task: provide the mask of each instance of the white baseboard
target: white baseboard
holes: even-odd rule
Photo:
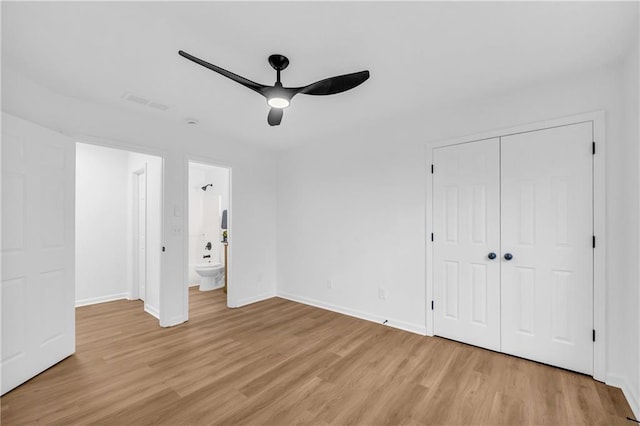
[[[387,321],[384,325],[410,332],[422,335],[427,335],[426,328],[424,325],[410,323],[390,318],[386,318],[376,315],[320,301],[304,297],[291,294],[286,292],[278,291],[276,296],[286,299],[339,313],[377,323],[382,324],[385,320]]]
[[[256,296],[237,300],[235,304],[233,306],[229,306],[235,308],[245,306],[254,303],[269,299],[277,296],[276,295],[276,294],[272,292],[268,292],[261,295]]]
[[[181,315],[179,315],[171,318],[170,318],[165,322],[164,323],[162,319],[160,319],[160,326],[165,328],[179,325],[185,322],[185,318]]]
[[[76,307],[89,305],[108,302],[118,300],[127,299],[130,295],[127,293],[119,293],[115,294],[97,297],[77,300],[74,302]]]
[[[160,315],[158,310],[155,308],[145,303],[144,306],[144,311],[148,313],[153,316],[159,320],[160,319]]]
[[[640,419],[640,399],[637,394],[630,385],[628,380],[624,377],[618,375],[612,374],[607,374],[606,379],[606,384],[615,387],[619,387],[622,391],[633,412],[636,419]]]

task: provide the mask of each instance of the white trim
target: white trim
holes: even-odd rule
[[[108,302],[119,300],[126,299],[132,300],[128,293],[119,293],[103,296],[90,298],[77,300],[75,302],[75,307],[85,306],[90,305]]]
[[[182,315],[178,315],[167,319],[166,323],[162,323],[161,326],[165,328],[170,327],[176,326],[184,323]]]
[[[145,303],[144,306],[144,310],[147,314],[148,313],[153,316],[159,320],[160,318],[160,314],[158,310],[150,305]]]
[[[611,386],[620,388],[623,393],[633,412],[636,419],[640,418],[640,400],[639,396],[635,393],[627,378],[613,374],[607,374],[606,379],[606,384]]]
[[[606,370],[606,269],[606,249],[605,245],[606,237],[606,185],[605,175],[606,153],[605,111],[595,111],[566,117],[531,123],[440,141],[431,142],[426,144],[426,227],[426,272],[425,276],[426,294],[426,312],[425,316],[427,335],[433,335],[433,313],[431,309],[431,303],[433,291],[433,280],[431,275],[433,270],[432,247],[430,236],[433,231],[432,217],[433,202],[431,166],[434,148],[466,143],[510,135],[587,122],[591,122],[593,126],[593,136],[596,143],[596,151],[593,164],[593,198],[594,208],[593,212],[594,232],[597,242],[594,252],[594,288],[593,327],[596,331],[596,339],[593,356],[594,363],[593,372],[594,379],[601,381],[605,380]]]
[[[106,138],[95,136],[72,132],[73,133],[61,132],[63,134],[72,138],[77,142],[92,145],[133,152],[139,154],[157,156],[157,157],[166,158],[169,152],[166,150],[137,144],[132,142],[120,140],[112,138]]]
[[[276,297],[275,292],[267,292],[269,293],[264,293],[260,295],[242,299],[238,300],[236,305],[230,306],[230,302],[228,307],[233,308],[237,308],[251,304],[269,299]]]
[[[593,273],[594,283],[594,328],[596,332],[596,341],[594,345],[594,366],[593,377],[597,380],[604,381],[606,374],[606,348],[607,336],[606,307],[607,303],[606,298],[606,178],[605,174],[606,166],[606,118],[604,110],[591,114],[593,125],[593,134],[596,145],[596,152],[593,165],[593,199],[594,207],[593,211],[594,231],[596,238],[596,247],[594,251],[594,269]]]
[[[425,275],[426,287],[425,291],[426,299],[425,325],[426,335],[430,336],[434,336],[434,330],[433,326],[434,322],[433,310],[431,308],[431,303],[433,300],[433,245],[431,239],[431,234],[433,231],[433,181],[431,171],[431,166],[433,163],[433,150],[428,144],[426,147],[426,174],[425,178],[426,182],[425,201],[425,254],[426,258],[425,267]]]
[[[139,286],[140,288],[139,277],[139,232],[139,180],[141,175],[145,175],[145,239],[148,232],[147,226],[148,220],[147,191],[147,184],[148,180],[147,163],[145,162],[143,167],[130,173],[133,177],[131,184],[132,186],[132,207],[131,228],[132,232],[131,239],[131,259],[132,265],[131,270],[132,274],[131,276],[129,293],[131,299],[135,299],[146,300],[146,281],[145,284],[145,291],[144,298],[140,297]],[[145,249],[145,268],[148,272],[148,257]]]
[[[427,335],[427,329],[421,324],[416,324],[379,316],[345,307],[324,302],[300,296],[294,295],[290,293],[278,291],[277,297],[301,303],[312,306],[331,311],[350,316],[376,323],[398,329],[422,335]],[[383,323],[386,319],[387,323]]]
[[[497,129],[485,132],[449,139],[437,141],[427,142],[427,148],[435,148],[489,139],[540,130],[592,121],[599,121],[604,119],[605,115],[604,111],[591,112],[537,122],[523,124],[501,129]]]

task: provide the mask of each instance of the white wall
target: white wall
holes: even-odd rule
[[[185,233],[188,223],[184,213],[187,209],[187,158],[194,158],[231,167],[233,192],[233,234],[229,248],[232,260],[229,272],[231,285],[228,291],[228,304],[233,307],[270,297],[275,294],[276,254],[276,188],[275,153],[257,146],[251,146],[228,135],[211,135],[194,126],[186,125],[179,116],[141,109],[138,114],[132,114],[127,110],[60,95],[33,82],[24,75],[2,64],[2,110],[13,115],[88,142],[162,156],[164,160],[163,246],[167,247],[163,255],[163,272],[160,297],[161,325],[168,326],[177,324],[188,319],[187,292],[187,247]]]
[[[229,208],[229,171],[225,168],[190,162],[189,167],[189,272],[189,285],[196,285],[200,283],[200,277],[195,271],[195,266],[204,262],[203,255],[210,255],[212,263],[224,263],[224,248],[221,242],[222,238],[221,219],[222,211]],[[205,250],[206,242],[212,242],[212,251]],[[200,188],[210,183],[214,184],[205,191]]]
[[[291,298],[380,321],[388,320],[390,325],[425,333],[426,296],[425,291],[425,189],[425,151],[428,143],[522,124],[604,109],[607,114],[607,346],[607,366],[608,380],[621,386],[620,380],[626,380],[637,396],[638,333],[637,306],[631,306],[638,301],[638,143],[623,124],[623,92],[638,92],[626,86],[637,83],[638,75],[623,79],[621,63],[609,68],[582,75],[563,76],[553,81],[539,82],[523,89],[460,104],[407,112],[406,117],[390,117],[387,122],[358,126],[322,140],[310,140],[306,146],[281,153],[278,165],[278,294]],[[378,287],[386,288],[386,300],[378,299]],[[327,288],[327,280],[331,280],[334,288]],[[632,120],[637,128],[638,114]]]
[[[627,350],[620,353],[620,374],[624,377],[623,388],[633,406],[636,418],[640,418],[640,309],[640,272],[637,268],[640,263],[640,239],[635,240],[634,249],[626,253],[625,264],[632,271],[625,281],[623,316],[625,321],[629,324],[628,328],[617,343],[620,347],[628,342],[629,346]],[[637,160],[640,155],[640,85],[639,81],[640,71],[640,41],[625,61],[620,82],[620,89],[623,96],[623,103],[624,141],[627,147],[629,155],[625,157],[625,180],[631,183],[628,190],[633,190],[635,182],[640,181],[639,164]],[[631,239],[634,235],[640,235],[640,218],[638,214],[640,199],[637,195],[628,199],[628,209],[624,209],[627,216],[624,221],[630,224],[628,231]],[[638,336],[637,341],[626,336],[634,332],[632,325],[636,325],[635,332]],[[636,27],[636,41],[640,37]]]
[[[146,169],[147,197],[146,195],[147,213],[146,253],[147,259],[146,282],[145,311],[159,318],[160,306],[161,261],[162,233],[162,158],[128,151],[127,173],[128,219],[128,274],[129,292],[131,293],[133,282],[133,263],[134,259],[133,246],[133,216],[134,188],[135,180],[134,173],[141,169]]]
[[[128,289],[127,258],[128,242],[128,208],[129,204],[127,175],[128,154],[123,151],[80,143],[76,145],[76,305],[95,303],[127,297]]]

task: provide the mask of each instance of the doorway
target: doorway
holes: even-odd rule
[[[145,312],[159,319],[161,264],[162,204],[163,157],[84,143],[76,143],[76,306],[107,302],[120,299],[139,300]]]
[[[2,380],[0,394],[7,392],[72,354],[76,351],[75,307],[134,297],[132,232],[133,222],[133,171],[144,169],[146,193],[144,199],[146,207],[144,241],[146,264],[144,272],[146,293],[144,306],[146,311],[152,296],[149,288],[157,286],[159,300],[163,157],[78,142],[69,137],[31,122],[2,113],[2,263],[13,267],[3,269],[2,314],[3,324],[11,324],[3,333]]]
[[[230,168],[214,164],[197,161],[188,161],[188,239],[187,286],[193,291],[220,291],[226,294],[229,286],[229,266],[231,233],[230,184]]]

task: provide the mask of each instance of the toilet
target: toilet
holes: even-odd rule
[[[224,274],[224,266],[220,263],[207,263],[198,265],[195,268],[196,273],[201,277],[199,288],[200,291],[207,291],[222,287],[221,286],[222,281]]]

